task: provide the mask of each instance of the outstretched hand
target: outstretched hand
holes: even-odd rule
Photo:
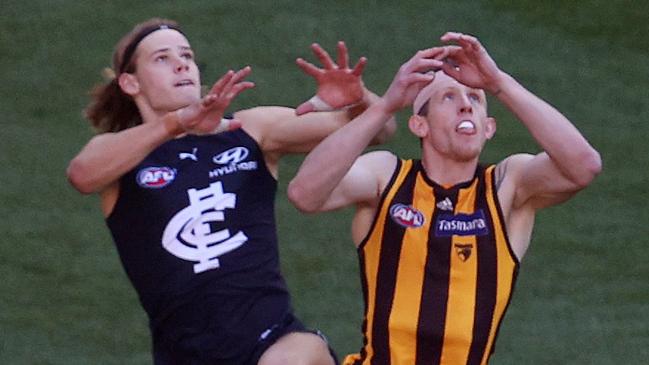
[[[434,79],[435,75],[434,71],[438,70],[446,63],[442,60],[448,55],[448,47],[435,47],[418,51],[415,55],[400,67],[392,82],[383,96],[382,99],[388,113],[394,113],[407,106],[411,105],[420,91]]]
[[[366,57],[361,57],[352,70],[349,67],[349,60],[348,51],[344,42],[340,41],[337,46],[338,55],[336,64],[330,56],[321,46],[316,43],[312,44],[311,48],[316,56],[322,64],[323,68],[319,68],[301,58],[296,59],[297,65],[307,74],[313,77],[316,81],[318,85],[316,95],[296,108],[296,114],[299,115],[315,111],[327,111],[339,109],[357,104],[362,101],[363,95],[363,85],[361,77],[362,73],[367,61]]]
[[[254,83],[244,80],[251,72],[251,68],[248,66],[236,72],[230,70],[214,84],[208,94],[199,101],[180,109],[176,113],[178,125],[187,133],[198,134],[216,133],[228,130],[232,130],[240,127],[241,123],[235,120],[229,121],[222,120],[223,115],[233,99],[243,91],[254,87]]]
[[[444,42],[453,42],[458,45],[453,45],[445,46],[448,50],[448,57],[452,62],[445,64],[442,68],[446,74],[452,77],[463,84],[475,88],[483,89],[495,94],[499,91],[498,83],[502,75],[501,71],[478,39],[472,36],[456,32],[447,32],[440,38]]]

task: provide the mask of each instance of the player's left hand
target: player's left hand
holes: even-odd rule
[[[230,70],[224,75],[213,85],[208,94],[204,96],[201,100],[176,111],[177,121],[184,131],[191,134],[195,134],[216,133],[235,129],[241,126],[240,121],[234,120],[226,120],[222,119],[225,112],[234,98],[235,98],[243,91],[254,87],[254,83],[244,79],[251,73],[251,68],[248,66],[237,71]]]
[[[367,61],[366,57],[361,57],[352,70],[349,67],[349,58],[348,51],[344,42],[340,41],[337,46],[338,54],[337,63],[333,61],[329,54],[317,43],[312,44],[311,48],[316,56],[321,62],[323,67],[319,68],[301,58],[296,59],[297,65],[307,74],[313,77],[316,81],[318,85],[316,95],[296,108],[296,114],[299,115],[315,111],[328,111],[340,109],[354,105],[362,101],[364,93],[364,88],[361,76]]]
[[[447,32],[440,39],[446,43],[452,42],[458,45],[451,45],[445,46],[448,50],[448,54],[447,58],[452,61],[444,64],[442,68],[445,73],[465,85],[486,90],[492,93],[496,93],[499,89],[498,84],[502,77],[502,72],[477,38],[466,34],[455,32]]]

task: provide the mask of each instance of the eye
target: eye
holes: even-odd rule
[[[477,102],[478,104],[481,100],[481,98],[479,94],[475,93],[470,93],[468,96],[468,98],[473,102]]]
[[[157,55],[159,56],[155,57],[154,61],[157,62],[165,62],[168,58],[168,56],[166,55]]]
[[[450,101],[454,100],[454,96],[455,97],[453,93],[450,92],[446,92],[448,93],[443,94],[443,100],[452,100]]]
[[[181,54],[181,57],[186,58],[184,59],[190,60],[194,59],[194,56],[192,52],[185,52]]]

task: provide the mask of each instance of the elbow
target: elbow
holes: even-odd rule
[[[297,209],[303,213],[314,213],[318,211],[319,206],[312,198],[311,200],[312,195],[306,190],[302,184],[294,180],[289,183],[287,190],[287,195],[289,200]]]
[[[95,192],[96,190],[89,178],[90,174],[88,173],[87,169],[81,161],[77,157],[70,162],[66,171],[68,182],[79,192],[83,194],[90,194]]]
[[[600,154],[596,150],[592,149],[584,154],[580,161],[581,168],[578,170],[582,172],[575,178],[575,182],[578,186],[581,189],[585,188],[592,183],[593,180],[601,173],[602,169],[602,162]]]

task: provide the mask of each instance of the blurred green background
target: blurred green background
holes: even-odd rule
[[[228,69],[251,65],[256,88],[241,95],[232,110],[259,105],[296,105],[312,95],[315,84],[294,65],[296,56],[314,60],[308,47],[315,40],[333,52],[336,40],[346,40],[354,59],[364,54],[369,59],[364,78],[368,87],[382,94],[399,65],[419,49],[435,45],[446,30],[457,30],[477,35],[501,67],[567,115],[600,152],[604,161],[604,171],[593,185],[567,204],[540,213],[531,247],[523,263],[513,302],[503,324],[492,364],[645,364],[649,358],[649,147],[649,15],[641,1],[619,0],[549,1],[322,1],[215,1],[203,0],[139,2],[129,1],[3,0],[0,17],[0,364],[150,364],[148,329],[145,316],[122,269],[99,210],[97,198],[78,195],[65,181],[66,164],[93,134],[81,115],[90,87],[101,80],[100,69],[109,65],[114,43],[136,23],[155,15],[175,19],[182,24],[204,68],[203,83],[211,83]],[[356,255],[349,234],[350,210],[315,216],[303,216],[286,202],[285,187],[301,161],[299,156],[282,161],[277,210],[283,270],[292,291],[296,310],[307,324],[325,331],[340,356],[360,349],[362,304]],[[499,131],[484,153],[484,160],[494,162],[513,152],[539,150],[523,128],[499,104],[491,102],[491,112],[499,121]],[[418,143],[403,126],[387,147],[405,157],[417,157]]]

